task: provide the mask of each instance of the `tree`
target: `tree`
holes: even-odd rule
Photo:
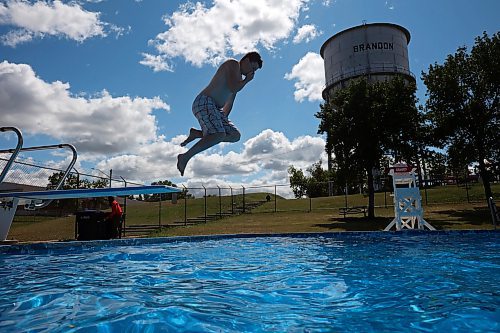
[[[307,182],[306,177],[301,169],[297,169],[293,166],[289,166],[288,171],[290,182],[290,186],[294,194],[295,198],[301,198],[306,194],[307,190]]]
[[[405,159],[407,161],[418,160],[415,148],[415,144],[423,145],[423,139],[417,134],[422,132],[423,119],[416,105],[417,100],[415,95],[416,89],[414,82],[408,82],[404,77],[397,76],[385,82],[370,83],[364,78],[351,81],[348,87],[338,90],[328,103],[323,104],[316,117],[320,119],[318,134],[327,134],[327,140],[332,146],[339,175],[347,180],[363,179],[366,174],[368,186],[368,214],[369,218],[374,218],[374,199],[373,170],[380,167],[380,163],[385,151],[392,151],[397,160]]]
[[[301,169],[297,169],[293,166],[288,167],[288,171],[290,179],[290,186],[296,198],[300,198],[306,195],[311,198],[317,197],[328,196],[328,183],[331,177],[329,172],[321,167],[322,163],[321,160],[306,169],[310,176],[306,176]]]
[[[62,185],[62,189],[69,189],[88,188],[90,183],[87,179],[79,179],[74,173],[69,173]],[[54,189],[59,183],[64,175],[64,172],[56,172],[48,177],[48,183],[47,188]]]
[[[100,188],[107,187],[107,181],[99,180],[90,182],[89,180],[84,178],[80,179],[77,174],[73,173],[69,173],[63,183],[60,189],[68,190],[68,189],[91,188]],[[64,208],[70,210],[74,210],[78,209],[78,199],[65,199],[61,200],[55,200],[60,208]],[[49,176],[48,179],[47,189],[55,189],[61,180],[64,175],[64,172],[56,172]],[[96,199],[96,202],[105,200],[103,199]]]
[[[447,156],[442,153],[434,151],[429,151],[425,154],[425,158],[424,162],[425,166],[428,171],[428,178],[432,179],[432,184],[440,183],[441,185],[444,180],[447,170]]]
[[[500,99],[500,31],[490,37],[485,33],[475,39],[475,44],[469,54],[465,46],[458,48],[456,53],[448,56],[442,65],[436,64],[430,65],[427,73],[422,73],[423,81],[427,88],[428,98],[426,104],[427,114],[433,125],[433,134],[436,146],[448,148],[451,165],[470,164],[474,162],[478,163],[480,176],[482,179],[486,198],[491,197],[490,175],[487,164],[497,164],[500,153],[499,103]]]
[[[172,200],[172,193],[162,193],[160,194],[153,194],[147,199],[150,201],[159,201],[161,197],[161,201],[170,200]],[[162,185],[176,187],[178,186],[172,182],[168,180],[164,180],[162,181],[152,182],[151,185]],[[180,193],[177,193],[179,199],[183,198],[184,196],[184,192]]]

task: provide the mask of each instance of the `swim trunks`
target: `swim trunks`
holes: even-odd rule
[[[219,133],[223,133],[230,134],[235,132],[239,132],[235,125],[226,117],[221,108],[217,107],[213,98],[200,94],[195,99],[192,106],[192,111],[194,115],[198,120],[202,130],[203,135]]]

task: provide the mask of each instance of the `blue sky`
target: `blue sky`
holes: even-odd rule
[[[186,186],[287,184],[287,166],[304,168],[324,158],[324,139],[317,134],[318,120],[313,116],[319,109],[324,81],[324,71],[319,52],[323,43],[335,33],[363,23],[388,22],[404,26],[412,33],[409,48],[410,68],[417,78],[419,100],[425,102],[425,88],[420,80],[420,73],[434,62],[442,63],[447,55],[464,45],[472,46],[475,37],[485,31],[491,34],[500,30],[500,1],[496,0],[329,0],[219,0],[194,2],[157,0],[32,1],[0,0],[0,126],[16,126],[23,132],[26,146],[60,143],[73,143],[79,151],[78,168],[89,171],[92,166],[104,170],[112,169],[115,176],[146,183],[167,179]],[[176,169],[176,156],[186,149],[179,146],[192,126],[199,126],[191,112],[191,102],[206,85],[221,61],[233,57],[238,59],[249,50],[259,50],[264,60],[263,69],[257,72],[254,80],[239,93],[230,117],[243,134],[239,143],[216,146],[191,160],[182,178]],[[24,156],[63,167],[67,160],[63,153]],[[1,134],[0,147],[11,147],[15,137]]]

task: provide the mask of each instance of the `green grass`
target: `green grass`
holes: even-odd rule
[[[307,199],[285,199],[277,196],[275,203],[274,193],[270,193],[271,201],[265,203],[250,213],[192,226],[165,228],[162,233],[151,234],[155,236],[196,235],[205,234],[305,232],[314,232],[372,230],[383,230],[394,216],[391,193],[377,193],[375,197],[375,220],[370,220],[360,215],[352,215],[344,220],[339,213],[339,207],[345,207],[346,197],[341,196]],[[448,230],[453,229],[492,229],[489,213],[481,184],[474,184],[469,190],[470,204],[467,200],[465,188],[456,186],[446,186],[427,189],[427,205],[424,190],[422,194],[425,219],[438,229]],[[127,225],[152,224],[168,225],[176,221],[184,221],[184,214],[189,217],[205,216],[205,198],[180,200],[175,204],[168,202],[156,203],[127,200]],[[11,228],[8,238],[23,241],[38,241],[74,239],[75,216],[54,219],[29,217],[24,220],[16,218]],[[206,197],[207,206],[206,210],[207,214],[216,214],[220,211],[231,211],[231,197]],[[368,198],[360,193],[347,196],[347,206],[367,205]],[[265,200],[267,193],[250,193],[245,195],[245,203]],[[500,183],[492,186],[496,202],[500,200]],[[241,205],[243,200],[242,195],[232,197],[236,207]]]

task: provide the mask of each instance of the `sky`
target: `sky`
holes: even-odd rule
[[[345,29],[365,23],[385,22],[398,24],[409,30],[412,37],[408,46],[411,71],[416,75],[419,103],[425,103],[425,87],[419,77],[432,63],[441,63],[460,46],[472,47],[475,38],[485,31],[490,35],[500,30],[500,0],[213,0],[209,1],[159,0],[93,0],[53,1],[1,0],[0,5],[0,126],[16,126],[23,132],[24,147],[64,143],[73,144],[78,151],[77,169],[108,173],[111,168],[115,177],[147,184],[160,180],[169,180],[180,186],[256,186],[288,183],[288,166],[304,169],[321,159],[325,168],[324,137],[317,134],[319,122],[314,115],[319,111],[325,77],[320,48],[328,38]],[[228,58],[240,59],[246,52],[257,50],[262,56],[264,63],[251,82],[238,94],[230,118],[242,133],[240,142],[220,144],[194,157],[189,163],[182,178],[176,168],[177,155],[187,150],[179,145],[186,137],[190,127],[200,127],[191,112],[191,104],[198,93],[206,86],[219,65]],[[57,150],[40,153],[23,153],[23,158],[65,169],[69,158],[66,152]],[[15,135],[0,133],[0,149],[11,148],[16,144]]]

